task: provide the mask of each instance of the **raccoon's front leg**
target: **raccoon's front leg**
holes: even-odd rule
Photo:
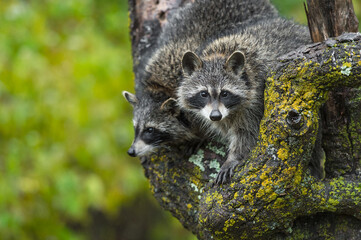
[[[251,148],[255,145],[256,139],[251,132],[240,132],[231,138],[230,144],[229,151],[227,159],[223,164],[216,178],[216,184],[222,184],[226,182],[229,177],[229,180],[232,176],[235,167],[240,164],[243,160],[247,158],[250,152]]]
[[[237,156],[238,155],[233,152],[229,152],[227,159],[223,164],[216,178],[216,184],[222,184],[226,182],[228,177],[230,179],[233,174],[233,171],[234,169],[240,162],[237,157]]]

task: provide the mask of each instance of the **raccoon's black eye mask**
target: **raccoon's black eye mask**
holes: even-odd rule
[[[170,133],[164,132],[152,127],[151,128],[147,128],[143,131],[141,135],[141,139],[147,144],[158,144],[163,142],[170,141],[172,138]]]
[[[221,94],[221,101],[225,106],[225,107],[229,109],[236,106],[236,105],[240,104],[241,100],[241,97],[237,95],[227,91],[227,95],[222,97],[222,91]]]
[[[148,128],[147,128],[143,131],[146,132],[148,134],[152,134],[154,132],[154,128],[150,127]]]
[[[220,97],[225,98],[227,98],[229,96],[229,92],[228,91],[224,91],[222,90],[220,94]]]
[[[207,98],[209,95],[207,91],[202,91],[201,90],[200,95],[202,98]]]
[[[205,96],[204,91],[202,91],[187,99],[187,101],[190,107],[196,109],[201,109],[207,104],[209,100],[208,98],[209,94],[207,92],[207,96]]]

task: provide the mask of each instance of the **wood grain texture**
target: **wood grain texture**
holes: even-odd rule
[[[306,13],[308,21],[310,31],[313,42],[320,42],[325,40],[331,37],[335,37],[340,35],[345,32],[358,32],[358,20],[355,14],[352,2],[352,0],[307,0],[307,4]]]

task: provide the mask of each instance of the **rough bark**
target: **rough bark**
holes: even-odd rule
[[[340,35],[345,32],[358,32],[358,20],[354,12],[352,0],[307,0],[307,4],[306,13],[308,21],[311,37],[314,42],[320,42],[325,40],[331,37],[335,37]]]
[[[230,183],[219,186],[211,185],[226,156],[227,148],[221,143],[211,142],[189,159],[184,159],[175,151],[163,150],[142,161],[146,175],[149,179],[152,192],[164,209],[168,210],[188,229],[197,235],[199,239],[302,239],[324,239],[331,236],[337,239],[361,239],[361,110],[359,106],[361,99],[361,34],[346,34],[338,38],[304,47],[283,57],[268,78],[265,94],[265,115],[262,121],[259,142],[245,165],[238,167]],[[327,174],[323,181],[316,180],[310,173],[309,166],[319,124],[318,116],[321,107],[326,101],[330,91],[344,87],[352,88],[351,98],[345,100],[348,111],[344,113],[347,120],[347,130],[332,136],[330,142],[338,143],[336,152],[352,154],[350,158],[343,155],[327,156],[326,164]],[[137,77],[142,68],[141,60],[153,47],[168,12],[184,3],[178,0],[162,2],[167,10],[164,16],[159,11],[159,1],[129,0],[133,54],[134,60],[135,82],[139,81]],[[325,115],[326,120],[340,117]],[[352,171],[343,169],[350,164]],[[345,134],[347,138],[337,139]],[[336,107],[339,102],[336,98]],[[146,14],[143,9],[148,9]]]
[[[329,176],[335,177],[348,172],[355,172],[356,170],[354,163],[359,160],[354,154],[353,148],[358,146],[353,146],[351,139],[353,137],[349,134],[350,122],[350,118],[354,117],[352,109],[360,105],[353,103],[353,107],[349,104],[357,100],[358,89],[345,87],[340,88],[329,92],[328,96],[328,100],[322,108],[323,143],[323,147],[326,153],[328,162],[326,171]],[[358,32],[358,20],[354,12],[352,0],[307,0],[307,6],[306,13],[311,36],[314,42],[320,42],[332,37],[336,37],[345,32]],[[340,148],[340,146],[347,146],[347,150]],[[338,160],[343,158],[343,162]]]

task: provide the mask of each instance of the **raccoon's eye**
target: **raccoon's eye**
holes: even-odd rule
[[[229,92],[227,91],[221,91],[220,96],[224,98],[228,96],[229,94]]]
[[[148,128],[147,129],[146,127],[145,132],[150,134],[154,132],[154,128],[150,127]]]
[[[201,91],[200,94],[200,96],[204,98],[208,97],[208,92],[206,91]]]

